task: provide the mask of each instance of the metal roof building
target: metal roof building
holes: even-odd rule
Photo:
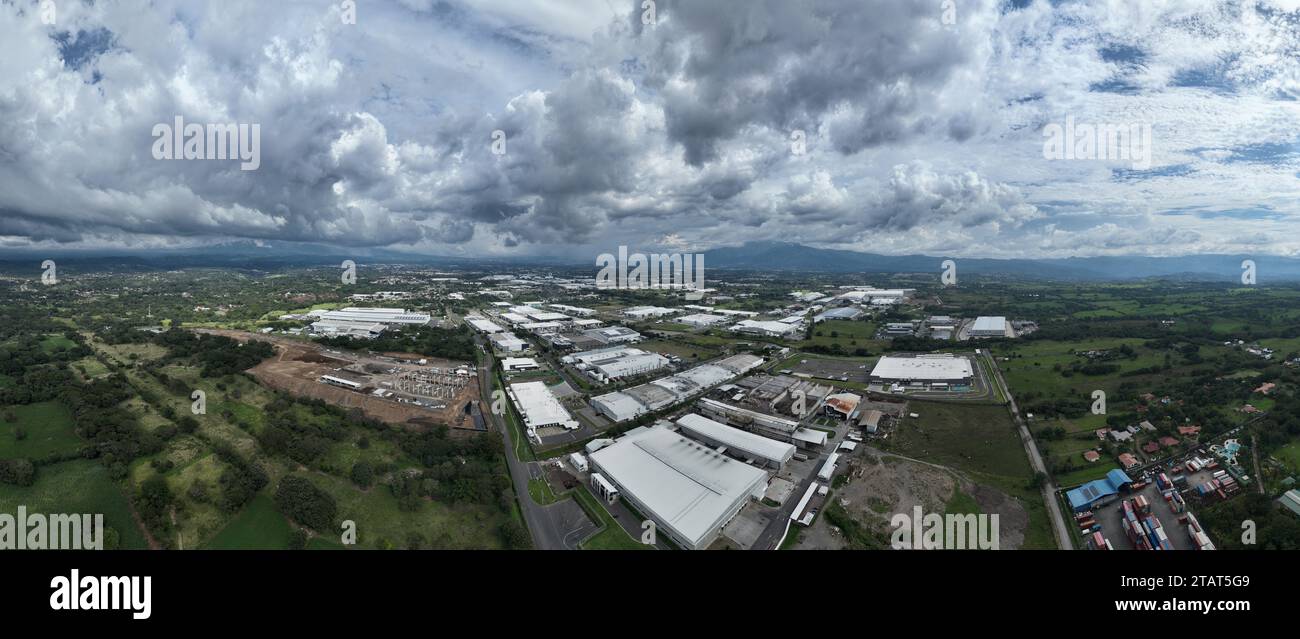
[[[1098,504],[1103,503],[1133,482],[1123,470],[1113,469],[1107,473],[1106,479],[1094,480],[1065,493],[1072,508],[1077,512],[1087,510]]]
[[[511,333],[497,333],[491,335],[489,339],[492,345],[499,350],[506,352],[516,352],[526,350],[529,346],[528,342],[521,339]]]
[[[386,329],[386,325],[381,323],[338,320],[321,320],[310,324],[310,331],[314,334],[333,337],[340,336],[367,338],[373,338],[383,333]]]
[[[431,316],[423,313],[409,312],[405,309],[395,308],[379,308],[349,307],[338,310],[320,311],[310,312],[324,320],[382,323],[388,325],[426,325],[432,320]]]
[[[613,444],[591,454],[590,459],[595,471],[617,487],[620,494],[657,525],[657,529],[683,548],[695,550],[707,548],[717,537],[723,527],[751,499],[761,499],[767,484],[767,472],[728,457],[665,428],[649,428],[625,435]]]
[[[640,349],[623,347],[612,347],[568,355],[562,358],[563,362],[571,364],[601,382],[632,376],[646,374],[668,366],[669,362],[666,358],[656,353],[649,353]]]
[[[855,320],[863,314],[862,310],[852,307],[839,307],[827,310],[813,317],[813,322],[821,322],[830,319]]]
[[[689,325],[695,327],[703,327],[712,325],[727,321],[728,317],[724,315],[701,313],[697,313],[680,317],[676,319],[677,322]]]
[[[901,357],[885,356],[880,358],[870,375],[872,382],[885,383],[940,382],[952,383],[959,382],[969,383],[974,378],[970,359],[950,354],[938,354],[936,355],[920,355],[913,357]]]
[[[1005,317],[999,316],[977,317],[971,329],[971,335],[977,337],[1002,337],[1008,335],[1008,325]]]
[[[464,321],[477,331],[488,334],[504,332],[504,329],[498,325],[480,316],[467,316]]]
[[[741,430],[692,413],[684,416],[676,422],[683,433],[716,447],[721,446],[725,447],[726,451],[738,456],[751,458],[761,462],[764,466],[779,469],[793,457],[796,449],[793,445]]]
[[[540,428],[560,426],[569,429],[575,429],[580,426],[542,381],[511,384],[508,388],[509,395],[523,418],[530,435],[534,435],[536,430]]]
[[[798,331],[798,326],[794,324],[790,324],[777,321],[743,320],[730,328],[733,332],[761,335],[775,337],[782,337]]]

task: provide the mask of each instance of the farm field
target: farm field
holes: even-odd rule
[[[905,456],[945,466],[963,472],[976,484],[987,484],[1017,499],[1023,506],[1028,516],[1023,548],[1055,548],[1049,519],[1039,491],[1030,485],[1033,475],[1026,453],[1006,408],[999,405],[956,404],[912,399],[907,411],[918,414],[917,418],[904,418],[883,450]]]
[[[508,515],[493,507],[464,504],[451,504],[424,500],[416,511],[405,511],[399,508],[397,499],[387,486],[375,486],[365,492],[346,480],[330,475],[315,473],[308,476],[313,483],[333,496],[338,504],[338,520],[353,520],[357,527],[357,546],[363,548],[407,548],[409,537],[414,534],[422,539],[422,546],[443,549],[499,549],[502,541],[495,532]]]
[[[0,458],[23,458],[38,460],[50,455],[74,453],[85,444],[75,433],[71,414],[67,407],[55,400],[26,405],[0,407],[0,414],[6,417],[0,424]],[[11,423],[7,417],[12,414],[17,420]],[[22,439],[17,439],[20,432],[25,433]]]
[[[130,504],[122,489],[109,476],[106,468],[94,460],[73,460],[39,468],[34,485],[27,488],[0,483],[0,512],[16,514],[18,506],[25,506],[28,513],[103,514],[105,526],[117,532],[121,549],[147,549],[148,543],[132,517]]]
[[[252,499],[236,516],[209,541],[205,544],[204,548],[215,550],[280,550],[288,548],[290,540],[291,524],[276,508],[271,498],[263,493]]]

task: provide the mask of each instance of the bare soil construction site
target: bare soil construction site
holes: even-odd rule
[[[1013,498],[994,488],[970,481],[952,470],[941,466],[911,460],[868,448],[865,455],[853,462],[849,469],[849,480],[831,496],[849,512],[854,519],[887,537],[894,531],[889,522],[895,513],[912,514],[914,506],[920,506],[924,512],[944,514],[957,491],[969,496],[981,513],[998,515],[1000,520],[1000,549],[1017,549],[1023,543],[1028,516],[1022,505]],[[823,517],[819,517],[816,523],[802,534],[797,549],[844,549],[846,545],[843,535]]]
[[[473,431],[479,428],[470,412],[470,404],[479,398],[477,370],[472,363],[456,362],[408,354],[369,354],[328,349],[312,342],[232,330],[204,329],[200,332],[229,337],[240,341],[257,340],[275,345],[276,356],[247,371],[265,386],[297,396],[318,399],[346,409],[360,409],[369,417],[391,424],[416,427],[429,427],[444,423],[454,430]]]

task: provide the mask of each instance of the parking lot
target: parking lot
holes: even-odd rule
[[[810,357],[797,362],[790,368],[793,372],[812,376],[817,378],[860,383],[868,383],[874,360],[861,359],[847,360],[815,358]]]

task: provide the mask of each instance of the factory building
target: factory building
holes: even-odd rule
[[[700,313],[688,315],[676,319],[677,322],[697,328],[701,328],[713,325],[727,321],[727,317],[723,315]]]
[[[956,386],[970,386],[973,382],[973,371],[971,363],[967,357],[950,354],[930,354],[911,357],[884,356],[880,358],[870,375],[871,382],[877,384],[889,384],[934,390],[949,390]]]
[[[799,329],[799,324],[774,321],[751,320],[746,319],[732,326],[731,330],[736,333],[756,335],[771,337],[786,337],[796,334]]]
[[[681,432],[695,439],[743,460],[752,460],[756,465],[780,471],[795,453],[795,446],[790,444],[732,427],[696,414],[687,414],[676,422]]]
[[[573,354],[563,357],[561,361],[581,370],[590,377],[602,383],[623,378],[647,374],[665,368],[670,364],[667,358],[655,353],[649,353],[640,349],[625,347],[613,347]]]
[[[768,474],[764,471],[728,457],[666,428],[656,427],[636,430],[590,455],[594,484],[596,475],[609,485],[595,489],[609,501],[609,493],[616,493],[656,523],[657,530],[684,549],[697,550],[709,547],[726,524],[751,500],[761,499],[766,489]]]
[[[760,357],[747,354],[738,354],[718,361],[699,365],[682,372],[627,389],[594,397],[590,403],[596,411],[616,422],[626,421],[652,411],[656,411],[685,401],[701,394],[713,387],[736,378],[762,364],[764,360]]]
[[[489,340],[494,348],[499,351],[510,353],[523,351],[529,349],[529,343],[519,338],[511,333],[498,333],[490,335]]]
[[[574,316],[585,317],[589,317],[596,314],[595,309],[571,306],[563,304],[550,304],[549,307],[561,312]]]
[[[819,323],[828,320],[855,320],[862,316],[863,312],[860,309],[852,307],[839,307],[830,309],[816,315],[813,319],[814,323]]]
[[[541,428],[554,427],[562,427],[568,430],[577,430],[580,426],[542,381],[511,384],[508,388],[508,395],[523,418],[529,437],[536,439],[536,431]]]
[[[501,360],[502,368],[504,372],[518,372],[525,371],[540,370],[541,366],[533,358],[516,358],[508,357]]]
[[[623,309],[622,314],[626,317],[636,320],[643,320],[671,315],[679,312],[679,309],[663,307],[649,306],[640,306]]]
[[[851,393],[838,393],[828,396],[823,404],[823,410],[826,415],[842,419],[851,419],[857,416],[858,408],[862,398],[858,395]]]
[[[328,375],[324,375],[319,378],[321,382],[355,391],[359,391],[364,387],[361,383],[339,377]]]
[[[519,325],[532,322],[530,318],[522,314],[511,312],[501,313],[500,318],[504,320],[513,326],[519,326]]]
[[[517,327],[521,330],[540,335],[559,333],[564,327],[563,323],[552,321],[545,322],[532,322],[521,324]]]
[[[412,312],[399,308],[380,308],[348,307],[343,309],[326,311],[322,310],[313,311],[308,314],[316,316],[323,320],[380,323],[390,326],[411,325],[426,325],[433,319],[428,314]]]
[[[1011,337],[1012,335],[1006,318],[1001,316],[992,316],[990,317],[978,317],[973,324],[969,335],[976,338],[985,337]]]
[[[474,329],[482,333],[489,334],[500,333],[506,331],[502,327],[480,316],[465,316],[465,322]]]
[[[631,329],[619,326],[608,327],[583,331],[581,335],[594,339],[603,344],[613,344],[634,343],[642,339],[642,335]]]
[[[915,331],[915,326],[910,322],[894,322],[890,323],[885,323],[884,330],[885,335],[893,337],[906,336],[912,336]]]
[[[349,337],[367,339],[372,339],[383,333],[387,329],[386,325],[381,323],[335,320],[320,320],[310,324],[310,333],[325,337]]]

